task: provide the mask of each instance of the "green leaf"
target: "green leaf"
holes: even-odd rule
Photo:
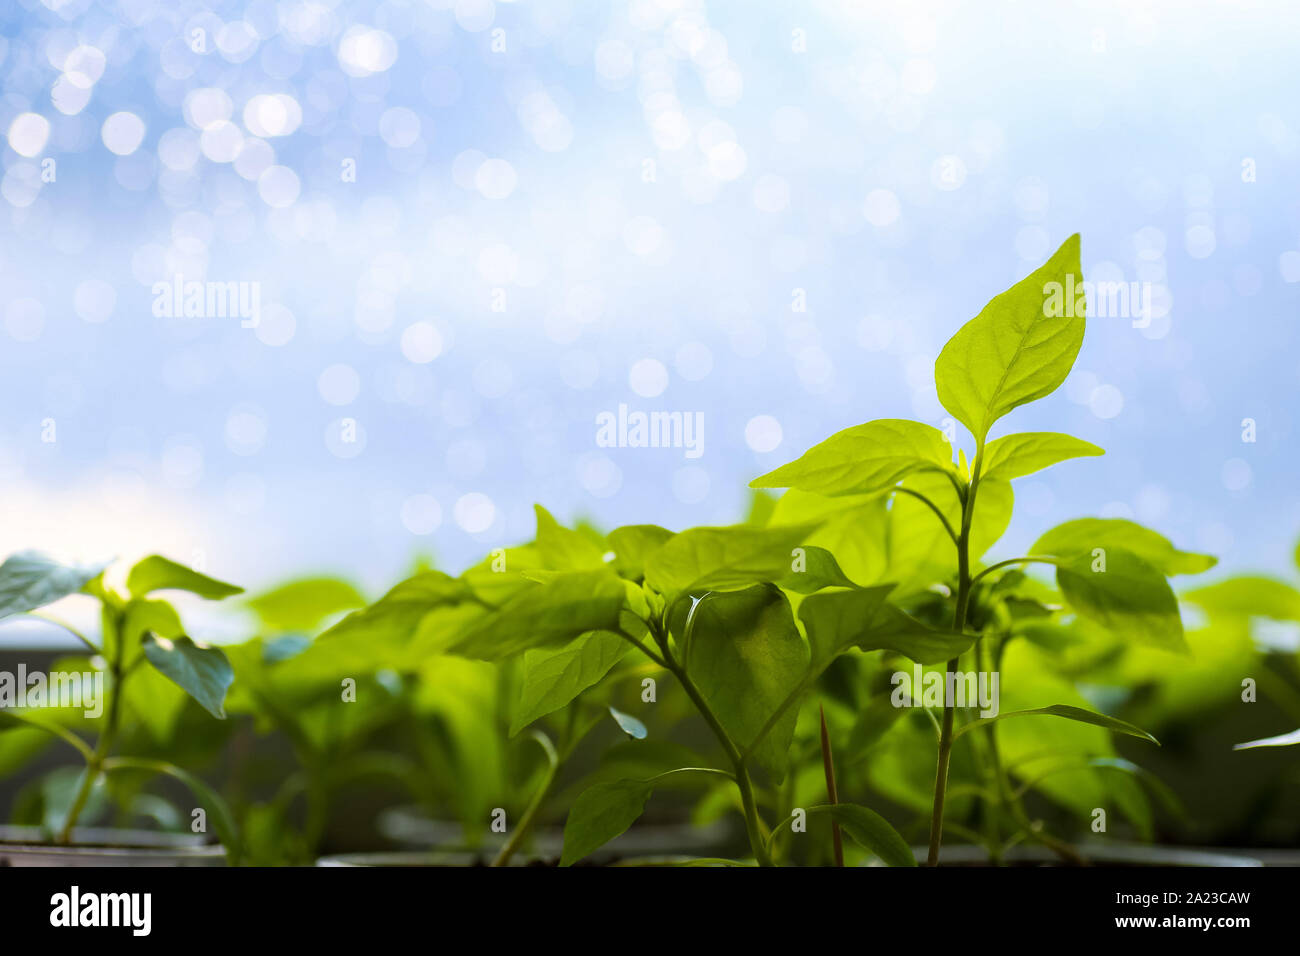
[[[64,564],[38,551],[28,550],[10,555],[0,566],[0,619],[14,615],[30,612],[80,591],[101,573],[106,564],[84,565]]]
[[[739,750],[748,751],[771,716],[801,682],[809,664],[809,650],[797,630],[787,597],[773,585],[761,585],[739,592],[709,594],[695,603],[680,638],[686,670]],[[797,715],[796,708],[790,708],[753,749],[754,758],[775,780],[783,779]]]
[[[777,497],[764,490],[755,489],[751,491],[749,505],[744,523],[753,526],[761,527],[767,525],[777,502]]]
[[[943,406],[972,432],[981,447],[992,425],[1012,409],[1050,394],[1065,380],[1073,365],[1084,336],[1085,316],[1079,235],[1068,238],[1046,264],[993,299],[951,338],[938,357],[935,370],[938,396]]]
[[[292,581],[252,598],[247,602],[265,627],[273,631],[313,631],[325,619],[341,612],[360,608],[366,605],[365,597],[349,582],[332,577],[311,577]]]
[[[624,832],[639,818],[652,791],[651,782],[638,780],[620,780],[615,782],[599,783],[589,788],[577,797],[570,811],[564,828],[563,847],[560,866],[569,866],[585,857]]]
[[[791,488],[828,496],[870,493],[887,488],[909,473],[921,469],[951,469],[952,450],[941,431],[931,426],[910,420],[885,419],[854,426],[839,432],[805,452],[800,458],[750,482],[750,488]]]
[[[1097,446],[1069,435],[1047,432],[1030,432],[1003,436],[991,442],[985,447],[981,476],[1009,480],[1025,476],[1072,458],[1103,455],[1104,451]]]
[[[154,591],[171,589],[188,591],[208,599],[219,599],[243,592],[243,588],[217,580],[159,555],[152,555],[141,560],[130,570],[127,580],[127,588],[134,597],[142,597]]]
[[[321,639],[347,639],[371,642],[409,641],[425,616],[438,609],[466,601],[472,597],[469,585],[440,571],[429,570],[420,573],[398,584],[373,604],[351,614],[322,634]]]
[[[608,569],[601,570],[558,572],[546,583],[528,585],[500,608],[478,621],[450,643],[449,651],[464,656],[488,660],[499,660],[524,650],[565,642],[587,631],[617,629],[626,598],[624,581]]]
[[[791,569],[788,574],[777,582],[780,586],[800,594],[809,594],[828,587],[854,588],[858,587],[842,571],[834,556],[822,547],[806,546],[802,548],[804,553],[798,567]]]
[[[1092,553],[1094,549],[1121,549],[1139,557],[1167,576],[1200,573],[1214,566],[1218,560],[1212,556],[1178,550],[1165,538],[1156,532],[1125,519],[1082,518],[1066,522],[1048,531],[1038,539],[1030,553],[1070,558]]]
[[[785,492],[778,500],[769,521],[769,527],[816,523],[818,527],[804,540],[803,545],[820,547],[831,553],[845,575],[858,584],[879,583],[885,575],[888,562],[888,499],[881,495],[827,497],[792,489]]]
[[[992,717],[977,719],[962,725],[954,734],[954,739],[978,727],[982,727],[1007,718],[1038,715],[1050,715],[1102,727],[1115,732],[1145,739],[1158,745],[1159,741],[1149,733],[1129,723],[1110,716],[1070,705],[1052,705],[1045,707],[1001,713]]]
[[[537,523],[536,548],[543,568],[558,571],[599,569],[604,566],[603,549],[584,534],[561,526],[549,512],[540,505],[534,505]]]
[[[1271,747],[1300,745],[1300,728],[1290,733],[1278,736],[1256,740],[1234,745],[1234,750],[1252,749],[1262,747]]]
[[[1103,626],[1119,637],[1184,654],[1188,654],[1177,599],[1161,571],[1143,559],[1127,551],[1113,548],[1095,556],[1087,554],[1071,559],[1062,559],[1057,566],[1057,584],[1069,605],[1081,615]]]
[[[907,842],[883,817],[866,807],[848,803],[818,805],[806,809],[807,817],[828,815],[859,845],[878,856],[887,865],[893,867],[917,867],[916,858]],[[773,834],[773,838],[793,820],[792,816],[780,824]]]
[[[405,615],[387,613],[395,610],[390,606],[382,617],[354,620],[352,615],[318,637],[283,669],[282,679],[291,676],[295,682],[304,685],[338,680],[334,675],[372,675],[384,669],[406,674],[418,668],[429,658],[446,654],[450,645],[489,616],[492,611],[478,603],[466,600],[439,602],[417,610],[408,605],[404,606]]]
[[[1249,618],[1259,616],[1286,621],[1300,621],[1300,591],[1285,583],[1261,576],[1239,575],[1213,585],[1198,588],[1184,594],[1183,599],[1200,607],[1213,616],[1219,615]]]
[[[614,529],[608,536],[608,542],[615,555],[613,565],[620,575],[636,580],[643,578],[645,574],[645,563],[648,556],[662,547],[675,533],[656,525],[630,525]]]
[[[648,731],[644,723],[637,718],[609,706],[610,714],[626,735],[637,740],[644,740],[648,735]]]
[[[838,655],[855,646],[864,651],[893,650],[923,664],[936,663],[954,658],[970,647],[973,637],[930,629],[884,600],[893,587],[885,585],[872,588],[814,595],[805,599],[799,606],[799,617],[805,627],[812,650],[812,665],[815,672],[823,669]]]
[[[500,605],[519,592],[528,588],[530,583],[521,572],[544,568],[534,543],[512,548],[493,549],[482,562],[463,571],[459,578],[480,599],[491,605]]]
[[[934,513],[922,502],[909,495],[897,494],[890,508],[888,534],[889,560],[887,579],[898,583],[900,595],[952,579],[956,564],[955,545]],[[972,561],[978,560],[1005,532],[1011,520],[1014,496],[1010,483],[996,477],[980,482],[970,531],[969,552]],[[951,483],[940,474],[921,473],[909,476],[902,485],[927,496],[942,511],[952,529],[959,530],[961,522],[961,504]]]
[[[156,636],[151,632],[144,635],[144,655],[155,668],[183,689],[217,719],[225,719],[224,702],[226,693],[234,679],[233,669],[222,650],[194,642],[188,637],[179,637],[174,640]]]
[[[187,693],[173,680],[152,666],[135,668],[129,679],[122,684],[122,706],[147,729],[155,742],[164,747],[171,744],[188,699]]]
[[[519,702],[509,730],[511,736],[535,720],[565,706],[585,690],[599,682],[605,675],[631,648],[631,644],[619,635],[608,631],[595,631],[581,634],[566,644],[553,648],[533,648],[524,652],[522,683]]]
[[[693,528],[674,536],[646,559],[645,582],[667,598],[688,591],[711,590],[721,591],[744,588],[759,582],[770,582],[783,578],[791,569],[793,550],[814,530],[812,525],[759,528],[743,526]]]

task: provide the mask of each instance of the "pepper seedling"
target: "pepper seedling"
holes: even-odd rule
[[[1117,635],[1177,652],[1186,651],[1177,600],[1166,578],[1172,574],[1201,572],[1214,564],[1214,558],[1179,551],[1157,533],[1126,520],[1083,519],[1062,524],[1041,536],[1028,555],[978,567],[979,559],[1007,527],[1012,509],[1011,481],[1070,459],[1103,454],[1097,446],[1066,434],[1035,432],[989,437],[993,425],[1014,409],[1051,394],[1069,375],[1084,338],[1086,308],[1078,234],[1069,238],[1043,266],[996,297],[950,339],[936,360],[935,377],[940,403],[973,436],[974,448],[970,462],[949,434],[927,423],[898,419],[877,420],[839,431],[795,460],[751,482],[752,488],[793,488],[801,511],[837,510],[827,499],[846,498],[845,508],[861,508],[866,517],[883,515],[879,503],[894,497],[891,513],[923,507],[932,517],[933,535],[951,542],[951,633],[971,636],[982,671],[988,650],[982,629],[971,631],[971,609],[982,589],[996,586],[1002,573],[1036,563],[1054,566],[1058,589],[1071,610]],[[1035,715],[1052,715],[1155,741],[1147,732],[1105,714],[1066,704],[1006,712],[957,724],[953,688],[961,657],[953,653],[946,663],[927,862],[938,865],[952,747],[957,739],[977,729],[985,735],[1003,810],[1013,816],[1027,835],[1044,839],[1009,796],[1005,773],[997,759],[996,721]],[[916,549],[918,573],[927,584],[936,570],[929,538],[900,544]],[[1071,856],[1069,849],[1052,840],[1053,847]],[[1062,300],[1075,289],[1078,298]]]
[[[240,846],[232,816],[221,797],[200,779],[172,762],[113,754],[123,722],[123,703],[132,684],[151,671],[180,688],[217,719],[225,719],[224,700],[234,675],[224,652],[188,637],[172,604],[151,595],[158,591],[183,590],[214,601],[239,593],[243,590],[155,554],[145,558],[128,570],[123,593],[104,582],[105,565],[65,564],[35,550],[12,554],[0,567],[0,620],[19,615],[42,619],[69,632],[90,650],[97,665],[106,675],[101,715],[97,718],[98,732],[94,744],[32,707],[0,710],[0,718],[14,726],[30,726],[58,737],[79,752],[86,764],[56,836],[56,843],[68,843],[96,784],[102,775],[123,772],[170,775],[188,787],[208,812],[232,862],[238,861]],[[68,623],[40,612],[47,605],[74,594],[84,594],[99,600],[101,628],[98,642]]]

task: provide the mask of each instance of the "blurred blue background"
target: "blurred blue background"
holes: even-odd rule
[[[745,483],[842,427],[878,417],[915,417],[940,426],[932,362],[953,331],[1077,230],[1088,278],[1144,283],[1153,298],[1149,325],[1093,316],[1073,375],[1058,393],[1005,419],[998,430],[1068,430],[1108,450],[1017,483],[1019,514],[996,554],[1018,554],[1048,525],[1083,514],[1131,516],[1235,569],[1286,571],[1300,524],[1297,441],[1300,155],[1300,6],[1278,2],[953,3],[453,2],[10,2],[0,15],[0,130],[5,132],[0,214],[0,544],[91,558],[161,551],[251,587],[304,571],[336,570],[378,589],[425,552],[453,571],[532,533],[534,500],[564,519],[685,525],[737,521],[746,509]],[[598,447],[595,416],[620,407],[702,413],[704,451]],[[158,317],[155,288],[179,274],[187,281],[257,284],[257,327],[231,316]]]

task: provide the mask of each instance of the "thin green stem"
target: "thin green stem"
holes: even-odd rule
[[[629,642],[646,656],[662,668],[670,670],[672,669],[664,658],[651,650],[642,642],[627,632],[620,628],[614,632]]]
[[[899,485],[891,489],[891,493],[899,493],[906,494],[924,503],[935,515],[942,524],[948,535],[955,545],[959,545],[959,536],[940,508],[927,496],[915,490]]]
[[[719,741],[734,769],[735,782],[740,792],[746,825],[747,835],[757,863],[761,866],[773,866],[772,861],[765,844],[755,798],[745,759],[723,727],[684,668],[670,657],[666,662],[667,668],[677,677],[688,696]]]
[[[939,741],[927,865],[937,867],[942,839],[944,806],[952,745],[955,714],[954,702],[949,691],[954,673],[959,667],[959,658],[952,658],[946,664],[944,690],[944,710]],[[963,634],[971,592],[969,557],[970,532],[982,463],[983,440],[977,441],[975,467],[967,493],[962,498],[962,513],[961,530],[957,540],[958,564],[958,590],[952,628],[953,633]]]
[[[997,796],[996,806],[991,809],[987,806],[981,807],[985,817],[986,839],[992,861],[995,865],[1001,862],[1001,837],[998,817],[1004,811],[1005,803],[1000,765],[1000,760],[994,725],[990,724],[985,727],[990,766],[988,770],[992,777]],[[985,637],[980,637],[975,644],[975,653],[978,671],[987,672]]]
[[[820,732],[821,750],[829,804],[834,805],[839,803],[831,747],[823,705],[820,709]],[[836,867],[842,868],[844,864],[842,837],[839,824],[833,820],[831,821],[833,858]]]
[[[47,724],[22,711],[0,710],[0,720],[12,720],[58,737],[76,749],[88,763],[93,759],[94,752],[89,745],[73,732],[57,724]]]
[[[945,699],[937,759],[934,793],[932,808],[930,837],[927,860],[927,865],[937,867],[942,836],[946,791],[952,744],[952,735],[954,720],[954,708],[951,700]],[[948,697],[946,690],[950,684],[948,678],[957,670],[958,660],[954,659],[947,662],[945,676],[945,698]]]
[[[120,612],[115,610],[105,616],[105,627],[111,626],[114,632],[114,659],[109,666],[112,679],[111,696],[104,730],[101,734],[96,747],[87,762],[87,766],[76,795],[56,841],[62,844],[70,843],[73,830],[86,805],[106,759],[116,738],[122,697],[121,684],[124,673],[123,663],[125,654]],[[104,633],[104,644],[108,645],[108,633]]]
[[[519,823],[492,863],[493,868],[506,866],[531,829],[533,823],[556,779],[561,765],[561,759],[550,739],[542,731],[533,730],[533,736],[545,752],[548,763],[548,769]]]
[[[1051,556],[1023,556],[999,561],[983,569],[972,577],[971,584],[973,585],[992,572],[1011,565],[1026,563],[1037,563],[1054,564],[1058,563],[1058,559]]]

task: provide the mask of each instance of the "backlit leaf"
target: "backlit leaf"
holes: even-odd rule
[[[1111,731],[1145,739],[1158,744],[1156,738],[1140,728],[1129,723],[1110,716],[1070,705],[1053,705],[1044,707],[1001,713],[995,716],[974,720],[962,725],[953,736],[958,737],[974,729],[1008,718],[1041,715],[1054,716],[1102,727]]]
[[[1007,435],[986,444],[981,474],[984,478],[992,477],[1008,480],[1025,476],[1072,458],[1103,455],[1104,451],[1095,445],[1069,435],[1047,432],[1032,432]]]
[[[798,632],[786,596],[772,585],[760,585],[741,592],[708,594],[696,604],[688,618],[689,637],[677,635],[685,645],[685,667],[732,740],[743,751],[748,749],[773,713],[801,681],[809,663],[809,649]],[[755,760],[777,780],[784,777],[788,752],[797,715],[796,708],[790,708],[754,749]]]
[[[1214,566],[1218,562],[1213,556],[1179,550],[1157,532],[1125,519],[1082,518],[1066,522],[1048,531],[1038,539],[1029,553],[1067,557],[1093,553],[1093,549],[1121,549],[1139,557],[1167,576],[1200,573]]]
[[[812,525],[800,525],[760,528],[739,525],[713,528],[709,527],[694,528],[675,535],[645,559],[645,582],[666,597],[689,591],[741,589],[756,583],[779,580],[791,570],[792,550],[800,545],[813,529]]]
[[[620,780],[596,784],[579,795],[570,810],[564,829],[563,847],[560,866],[569,866],[585,857],[624,832],[640,817],[653,788],[647,781],[633,780]]]
[[[835,657],[852,647],[867,651],[886,649],[898,652],[922,664],[938,663],[956,657],[971,646],[972,637],[929,628],[884,600],[892,586],[885,586],[815,595],[801,601],[798,617],[804,624],[812,650],[812,663],[815,670],[823,669]]]
[[[954,578],[956,571],[956,547],[934,512],[924,503],[906,494],[895,494],[889,513],[889,563],[887,579],[898,582],[900,594]],[[972,561],[977,560],[1002,536],[1010,523],[1014,498],[1010,483],[996,477],[980,483],[970,531],[969,552]],[[907,477],[902,486],[922,493],[939,508],[954,531],[959,531],[961,523],[961,504],[951,483],[942,475],[921,473]]]
[[[563,643],[587,631],[616,629],[626,599],[624,582],[610,570],[559,572],[546,583],[528,585],[498,609],[469,627],[466,632],[452,641],[448,649],[460,655],[487,660],[499,660],[530,648]]]
[[[537,523],[536,548],[544,568],[563,571],[596,569],[604,566],[603,549],[584,534],[564,527],[541,505],[534,505]]]
[[[582,634],[562,646],[533,648],[524,652],[522,683],[520,699],[509,730],[512,736],[535,720],[565,706],[582,692],[600,681],[605,675],[631,648],[631,644],[619,635],[608,631],[594,631]]]
[[[321,639],[362,641],[370,643],[383,643],[409,640],[417,631],[420,621],[434,610],[465,601],[472,597],[467,583],[439,571],[430,570],[419,573],[395,586],[381,598],[369,606],[352,613],[321,635]]]
[[[751,488],[792,488],[827,496],[869,493],[887,488],[909,473],[921,469],[951,469],[952,451],[942,432],[932,426],[906,419],[882,419],[844,429],[804,453],[800,458],[750,482]]]
[[[878,583],[885,576],[888,559],[887,547],[888,499],[881,495],[827,497],[790,489],[779,498],[769,521],[769,526],[816,523],[816,528],[805,538],[804,545],[823,548],[832,554],[845,575],[860,585]]]
[[[803,594],[809,594],[828,587],[839,587],[852,588],[857,586],[842,571],[834,556],[828,551],[820,547],[806,546],[800,567],[792,570],[777,583],[788,590]]]
[[[366,598],[350,582],[330,577],[312,577],[294,580],[249,599],[247,603],[266,627],[274,631],[313,631],[327,618],[338,613],[364,607]]]
[[[1087,554],[1071,559],[1063,559],[1057,566],[1057,584],[1066,600],[1075,611],[1101,625],[1119,637],[1181,653],[1187,653],[1177,600],[1163,573],[1148,562],[1127,551],[1114,548],[1105,551],[1103,566],[1101,558]]]
[[[1066,379],[1084,338],[1085,314],[1079,235],[1072,235],[1042,267],[991,300],[977,316],[965,324],[947,343],[936,361],[935,373],[939,400],[954,417],[965,424],[981,446],[991,426],[1012,409],[1050,394]]]
[[[159,555],[153,555],[143,559],[131,568],[127,578],[127,588],[134,597],[142,597],[157,590],[184,590],[208,599],[219,599],[243,592],[243,588],[213,578]]]
[[[614,529],[608,536],[609,545],[614,554],[613,565],[618,572],[626,577],[638,580],[644,577],[646,558],[674,536],[673,532],[656,525],[630,525]]]
[[[1259,576],[1238,575],[1221,582],[1192,590],[1183,595],[1183,599],[1200,607],[1212,615],[1228,615],[1247,618],[1259,616],[1279,620],[1300,621],[1300,591],[1286,583]]]

